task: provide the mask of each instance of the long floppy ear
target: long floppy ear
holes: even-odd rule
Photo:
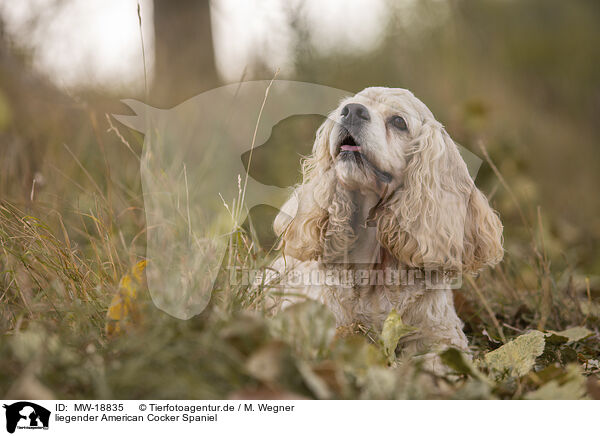
[[[412,267],[441,268],[447,271],[475,271],[486,265],[493,265],[503,258],[502,239],[502,224],[483,195],[475,186],[454,142],[437,121],[426,121],[419,135],[411,145],[408,154],[407,166],[403,173],[403,184],[384,204],[377,223],[379,241],[401,264]]]
[[[322,254],[324,234],[328,219],[327,204],[333,193],[334,183],[334,173],[331,169],[331,161],[328,148],[328,138],[335,123],[327,118],[317,131],[311,155],[305,158],[302,165],[303,181],[294,191],[292,195],[284,205],[274,221],[274,232],[281,237],[281,248],[284,253],[302,261],[309,260],[315,260]]]
[[[503,241],[502,233],[503,226],[497,214],[490,206],[484,195],[475,187],[472,192],[469,200],[465,225],[465,237],[463,255],[463,264],[466,271],[474,272],[486,266],[492,266],[498,263],[502,260],[504,253],[502,245]]]

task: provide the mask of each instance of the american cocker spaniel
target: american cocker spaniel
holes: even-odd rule
[[[318,129],[312,152],[303,162],[303,179],[274,221],[274,230],[281,238],[281,255],[273,265],[280,278],[279,308],[306,298],[321,301],[331,309],[340,327],[357,323],[380,332],[387,315],[395,309],[404,323],[418,328],[415,333],[402,339],[400,345],[405,352],[422,355],[449,346],[468,351],[468,343],[454,307],[452,291],[460,282],[461,274],[469,274],[499,262],[503,256],[501,222],[471,178],[456,145],[428,108],[408,90],[372,86],[343,101]]]

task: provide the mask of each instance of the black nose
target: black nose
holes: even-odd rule
[[[350,124],[356,124],[360,123],[364,121],[370,121],[370,116],[368,110],[363,104],[352,103],[347,105],[342,109],[341,114],[343,121]]]

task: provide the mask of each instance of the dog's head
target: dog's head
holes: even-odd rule
[[[304,181],[275,222],[275,229],[282,237],[285,252],[301,260],[316,259],[321,255],[331,209],[329,205],[336,187],[342,186],[349,191],[374,194],[380,199],[372,215],[376,221],[378,241],[402,264],[408,266],[473,271],[500,261],[503,255],[501,222],[471,178],[455,144],[428,108],[409,91],[402,89],[368,88],[342,102],[330,115],[317,132],[312,154],[304,161]]]
[[[401,184],[409,155],[411,145],[419,132],[423,119],[433,117],[427,108],[408,91],[402,89],[368,88],[355,96],[347,99],[328,117],[330,126],[326,150],[329,154],[339,182],[351,189],[369,189],[381,194],[385,189],[393,190]]]

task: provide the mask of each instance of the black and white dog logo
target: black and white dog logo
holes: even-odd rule
[[[25,401],[21,401],[8,405],[2,405],[6,410],[6,428],[9,433],[14,433],[16,429],[48,429],[50,416],[51,412],[45,408],[34,403]]]

